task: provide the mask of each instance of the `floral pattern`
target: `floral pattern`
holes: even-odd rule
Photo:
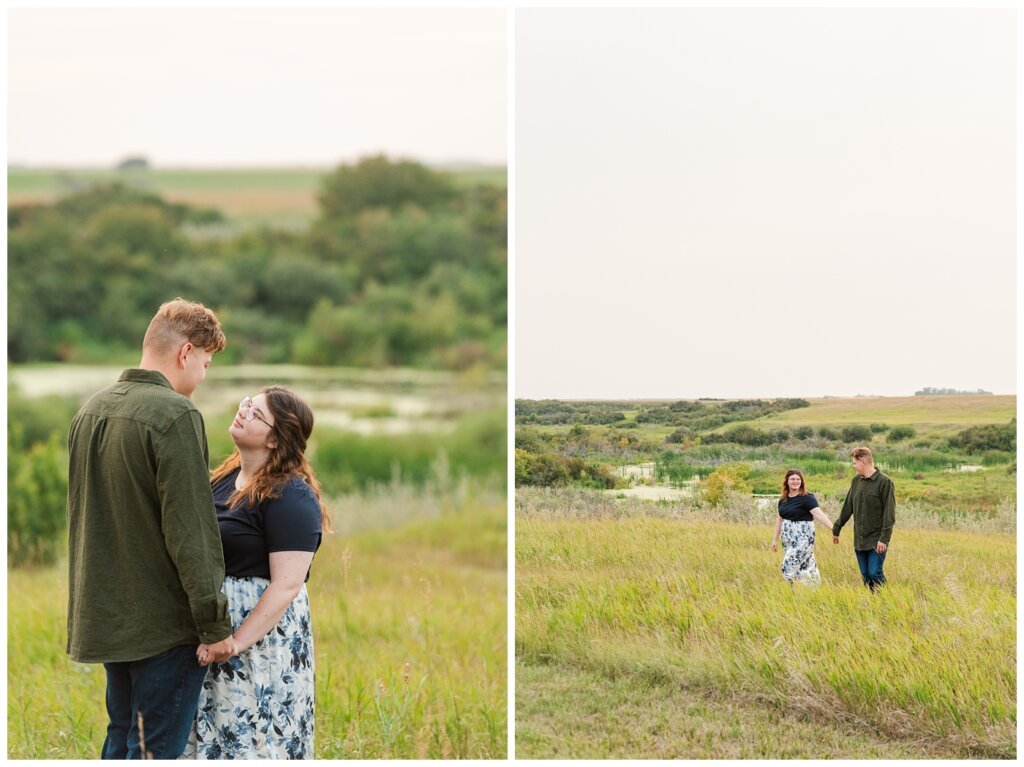
[[[212,664],[204,682],[195,724],[182,758],[203,759],[312,759],[314,728],[314,656],[308,596],[304,585],[277,625],[249,649],[224,664]],[[233,630],[237,630],[255,606],[269,583],[268,578],[239,578],[228,576],[224,583]]]
[[[821,579],[814,555],[815,532],[813,521],[795,521],[783,519],[781,539],[785,552],[781,568],[783,577],[791,583],[798,581],[813,585],[820,585]]]

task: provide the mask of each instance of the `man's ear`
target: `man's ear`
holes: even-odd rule
[[[185,342],[179,350],[177,361],[180,366],[184,368],[186,364],[188,356],[194,349],[192,342]]]

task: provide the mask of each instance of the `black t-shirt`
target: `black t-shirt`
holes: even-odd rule
[[[804,495],[792,496],[784,502],[780,499],[778,506],[779,516],[790,521],[814,521],[810,511],[819,506],[818,502],[813,494],[808,493]]]
[[[317,551],[322,538],[322,519],[320,505],[309,486],[299,477],[290,480],[279,497],[264,502],[255,507],[245,505],[228,508],[228,500],[235,490],[237,469],[213,485],[213,493],[223,548],[226,575],[237,577],[255,577],[270,578],[269,553],[284,551]]]

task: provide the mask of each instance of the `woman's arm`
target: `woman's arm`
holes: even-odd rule
[[[814,519],[831,530],[833,526],[832,523],[821,509],[820,507],[816,507],[810,511],[810,513]]]
[[[779,516],[776,519],[773,541],[771,547],[772,552],[777,551],[777,547],[781,532],[783,519]]]
[[[301,588],[315,552],[299,551],[270,552],[269,557],[271,582],[261,596],[256,606],[234,634],[239,653],[248,649],[266,635],[279,621]]]

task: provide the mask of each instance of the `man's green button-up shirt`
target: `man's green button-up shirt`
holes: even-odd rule
[[[888,476],[876,469],[873,475],[867,478],[855,475],[839,516],[833,527],[833,535],[838,536],[842,528],[852,515],[854,521],[854,549],[860,551],[874,550],[878,542],[889,544],[895,522],[895,494],[893,482]]]
[[[175,392],[165,376],[155,370],[129,369],[111,386],[92,396],[73,418],[69,435],[69,592],[67,653],[80,662],[122,662],[150,657],[180,644],[216,643],[232,633],[226,600],[221,591],[224,575],[223,553],[209,480],[207,437],[202,416],[190,399]]]

